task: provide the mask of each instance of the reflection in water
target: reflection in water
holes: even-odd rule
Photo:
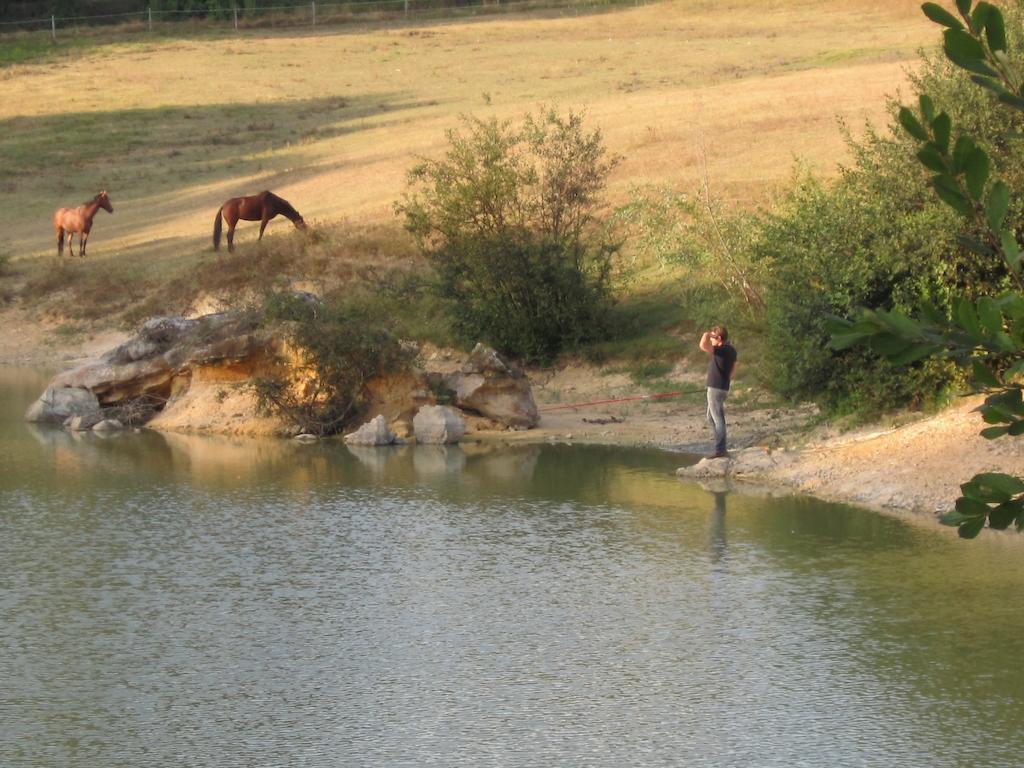
[[[679,483],[672,473],[681,458],[661,452],[563,445],[353,447],[139,432],[104,439],[23,425],[16,378],[0,373],[0,680],[0,753],[5,767],[129,765],[594,765],[821,765],[1002,766],[1021,764],[1017,714],[1024,703],[1024,669],[1006,662],[1005,650],[1020,646],[1020,619],[1012,596],[1024,588],[1021,548],[987,538],[965,546],[953,537],[855,509],[798,498],[755,498],[727,488]],[[961,727],[983,713],[986,730]]]
[[[726,491],[713,491],[712,495],[714,500],[714,507],[711,514],[710,523],[710,547],[713,562],[720,560],[727,555],[726,527],[726,498],[728,494]]]

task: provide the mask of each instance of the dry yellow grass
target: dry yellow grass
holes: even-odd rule
[[[897,92],[920,46],[936,42],[936,29],[920,13],[918,0],[823,0],[694,2],[681,0],[589,15],[507,17],[374,28],[252,33],[224,39],[163,41],[136,40],[95,50],[67,63],[16,66],[0,72],[0,206],[3,210],[3,245],[17,260],[49,254],[55,249],[49,221],[54,208],[79,202],[105,186],[114,201],[116,215],[98,214],[88,258],[171,259],[208,248],[214,213],[225,198],[269,188],[292,201],[308,220],[385,220],[404,187],[404,174],[417,155],[438,154],[459,113],[516,117],[542,103],[587,110],[589,125],[601,128],[611,150],[625,157],[612,180],[611,194],[621,201],[634,184],[665,183],[696,187],[702,146],[718,193],[743,204],[754,202],[790,175],[795,157],[828,174],[846,156],[835,118],[883,120],[885,95]],[[256,226],[241,224],[238,242],[254,240]]]

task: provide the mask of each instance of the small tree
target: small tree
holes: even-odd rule
[[[276,414],[305,432],[321,435],[336,433],[353,422],[362,413],[368,382],[375,377],[407,367],[411,356],[388,329],[355,307],[339,303],[317,303],[306,296],[285,293],[269,295],[264,310],[264,322],[287,328],[289,340],[303,357],[298,366],[281,363],[275,373],[254,379],[253,386],[259,405],[267,411]]]
[[[953,316],[948,318],[931,307],[924,307],[918,319],[895,311],[863,310],[856,320],[833,319],[833,345],[842,348],[865,342],[894,361],[906,363],[929,356],[945,355],[971,370],[974,389],[988,393],[980,412],[989,426],[980,433],[988,439],[1024,435],[1024,401],[1021,380],[1024,370],[1024,286],[1022,255],[1015,231],[1006,222],[1012,192],[1004,180],[991,180],[993,166],[988,152],[966,132],[954,138],[952,118],[944,111],[938,113],[930,96],[921,95],[917,113],[905,106],[898,115],[905,130],[919,142],[918,159],[932,174],[932,185],[939,198],[971,223],[981,236],[961,237],[962,243],[983,259],[1000,256],[1016,289],[973,301],[960,295],[954,302]],[[1010,60],[1004,14],[991,3],[956,0],[957,16],[933,2],[921,6],[927,17],[944,27],[944,52],[951,62],[970,73],[973,83],[992,92],[1001,104],[1024,112],[1024,79]],[[1001,530],[1015,522],[1018,530],[1024,528],[1024,479],[1000,473],[983,473],[964,483],[954,511],[941,517],[943,523],[956,526],[962,538],[975,537],[985,525]]]
[[[599,131],[585,132],[581,114],[560,115],[550,109],[537,116],[527,115],[519,126],[494,119],[463,118],[463,130],[448,131],[449,151],[439,160],[422,159],[409,173],[407,194],[396,207],[422,250],[437,270],[441,295],[450,301],[455,330],[466,342],[482,339],[511,354],[530,361],[545,361],[565,349],[602,336],[608,302],[610,262],[616,247],[603,235],[598,217],[601,193],[616,160],[607,156]]]

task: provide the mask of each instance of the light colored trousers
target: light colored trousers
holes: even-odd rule
[[[726,453],[726,430],[725,403],[729,390],[707,387],[707,420],[713,431],[715,443],[714,453]]]

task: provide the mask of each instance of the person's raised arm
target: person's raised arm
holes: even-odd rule
[[[703,333],[699,343],[699,348],[707,354],[713,354],[714,346],[712,341],[713,337],[713,332],[709,330]]]

